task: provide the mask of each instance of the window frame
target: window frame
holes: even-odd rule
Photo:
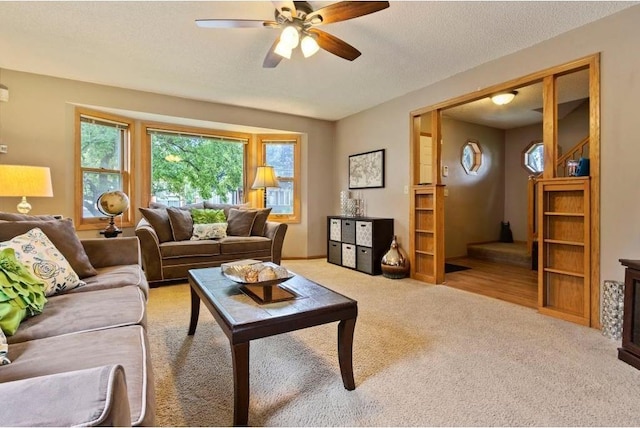
[[[74,200],[75,226],[77,230],[96,230],[105,228],[109,222],[109,216],[87,218],[83,217],[84,181],[84,172],[107,172],[120,174],[122,186],[121,190],[128,195],[130,201],[129,208],[121,215],[117,225],[121,227],[133,227],[133,213],[135,196],[133,176],[131,170],[134,159],[132,147],[132,137],[135,133],[135,125],[134,120],[124,117],[93,110],[77,107],[75,111],[75,185]],[[82,166],[82,142],[81,127],[83,117],[90,118],[97,122],[116,124],[126,127],[120,143],[120,154],[121,158],[120,169],[111,170],[92,168],[86,168]]]
[[[533,140],[523,149],[521,159],[523,168],[529,173],[537,176],[543,174],[544,170],[544,144],[543,140]],[[535,171],[531,168],[527,162],[527,158],[532,150],[533,146],[541,146],[543,150],[543,167],[541,171]]]
[[[152,194],[151,177],[152,170],[151,135],[148,130],[157,130],[170,133],[189,134],[198,136],[215,138],[220,137],[243,140],[246,140],[244,153],[243,166],[243,203],[247,202],[249,175],[254,173],[249,171],[250,161],[253,152],[252,145],[253,139],[251,134],[225,131],[220,130],[179,125],[169,123],[149,122],[143,122],[141,125],[141,137],[142,143],[141,154],[142,162],[141,193],[141,207],[148,207],[151,201]]]
[[[294,176],[290,178],[277,176],[279,181],[290,182],[293,184],[293,214],[269,214],[269,220],[284,223],[291,223],[293,224],[301,222],[301,138],[299,134],[265,134],[263,135],[257,135],[260,156],[259,157],[259,165],[266,165],[266,147],[270,144],[281,144],[285,143],[294,145]],[[263,207],[264,203],[262,198],[257,198],[259,201],[259,205]]]
[[[461,164],[463,168],[468,175],[477,175],[478,171],[482,164],[482,150],[480,145],[477,140],[469,139],[463,145],[461,151]],[[469,146],[473,152],[473,164],[470,168],[466,166],[464,162],[465,154],[465,150]]]

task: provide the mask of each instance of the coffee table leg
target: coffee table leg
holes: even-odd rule
[[[191,291],[191,316],[189,328],[188,335],[193,335],[196,329],[198,321],[200,308],[200,299],[192,285],[190,289]]]
[[[234,389],[234,411],[233,422],[234,426],[246,426],[248,422],[249,394],[249,342],[245,342],[231,345],[233,369]]]
[[[350,318],[352,319],[341,320],[338,325],[338,349],[339,363],[344,387],[348,390],[355,390],[355,385],[353,373],[352,354],[353,337],[354,333],[356,318]]]

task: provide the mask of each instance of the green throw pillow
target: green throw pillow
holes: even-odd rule
[[[0,329],[8,335],[13,335],[17,330],[22,320],[28,316],[32,316],[41,313],[47,300],[45,295],[43,282],[35,278],[28,268],[17,260],[14,248],[6,248],[0,251]]]
[[[194,224],[201,224],[224,223],[227,221],[223,209],[192,209],[191,214]]]

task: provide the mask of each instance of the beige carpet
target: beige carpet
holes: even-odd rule
[[[357,300],[360,307],[354,342],[355,391],[343,389],[337,360],[336,323],[251,342],[249,424],[259,426],[631,426],[640,425],[640,371],[616,359],[619,343],[602,336],[601,332],[541,315],[534,310],[442,286],[429,285],[408,279],[396,280],[370,276],[329,264],[324,260],[284,261],[285,267]],[[194,337],[186,336],[190,312],[188,284],[152,288],[149,301],[148,321],[158,403],[156,424],[166,426],[226,426],[232,424],[233,386],[229,343],[206,308],[202,307],[198,329]]]

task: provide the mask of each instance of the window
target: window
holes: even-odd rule
[[[467,174],[476,174],[480,167],[482,162],[482,152],[478,142],[474,140],[468,140],[463,146],[462,151],[461,162],[464,169]]]
[[[262,164],[273,166],[279,182],[280,188],[267,188],[266,207],[273,208],[269,217],[277,221],[295,223],[300,221],[300,138],[295,135],[267,135],[258,137],[262,148]]]
[[[529,171],[535,174],[539,174],[543,172],[544,168],[544,145],[542,141],[533,141],[523,150],[523,166]]]
[[[96,202],[99,196],[106,191],[121,190],[133,200],[130,176],[131,155],[130,148],[130,138],[133,128],[133,124],[130,120],[101,113],[76,109],[76,137],[77,157],[76,180],[79,184],[76,188],[75,203],[77,229],[99,229],[105,226],[105,216],[96,208]],[[131,206],[122,216],[121,225],[126,226],[132,226]]]
[[[244,134],[231,134],[218,131],[189,128],[180,128],[168,125],[156,126],[149,125],[144,127],[147,140],[145,147],[147,158],[146,162],[150,168],[144,193],[150,196],[150,200],[142,201],[143,205],[153,202],[174,206],[203,202],[242,204],[245,198],[245,180],[246,148],[251,136]]]

